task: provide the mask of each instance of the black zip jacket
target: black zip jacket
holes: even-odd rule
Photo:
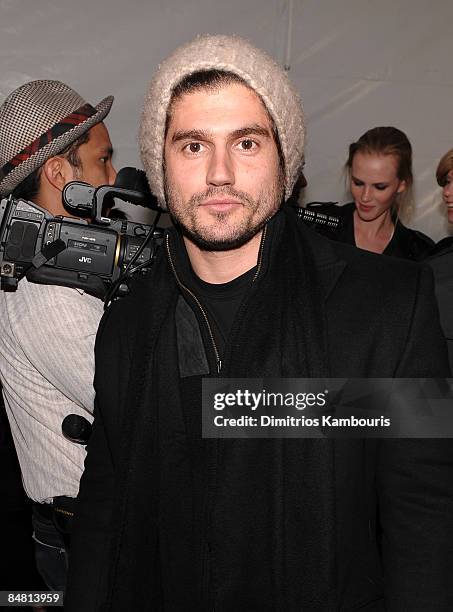
[[[96,395],[95,423],[82,482],[72,547],[66,605],[68,612],[142,610],[325,612],[337,610],[446,611],[453,608],[453,586],[449,575],[453,560],[453,449],[450,440],[206,440],[201,439],[201,376],[217,376],[218,362],[206,318],[184,270],[184,245],[176,230],[169,231],[168,242],[148,276],[135,284],[130,296],[113,305],[102,321],[96,345]],[[257,274],[239,310],[227,342],[220,375],[228,377],[393,377],[449,376],[449,369],[429,272],[416,264],[379,257],[342,244],[330,242],[303,226],[291,212],[280,212],[268,225]]]

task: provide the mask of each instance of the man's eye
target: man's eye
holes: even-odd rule
[[[195,153],[193,154],[200,153],[202,150],[202,144],[198,142],[192,142],[185,146],[184,149],[190,153]]]
[[[252,150],[257,147],[257,145],[253,140],[249,139],[245,139],[241,141],[240,141],[239,145],[241,149],[247,151]]]

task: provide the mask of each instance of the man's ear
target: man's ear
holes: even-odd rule
[[[62,191],[65,185],[70,181],[74,180],[74,170],[68,161],[62,157],[56,156],[47,160],[43,166],[42,174],[51,185],[60,191]]]

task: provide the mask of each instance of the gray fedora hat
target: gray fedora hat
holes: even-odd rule
[[[49,80],[36,80],[25,84],[12,92],[5,100],[0,109],[0,198],[9,195],[22,181],[50,158],[60,153],[96,124],[102,121],[109,112],[113,101],[113,96],[105,97],[95,108],[87,103],[80,95],[67,85],[59,81]]]

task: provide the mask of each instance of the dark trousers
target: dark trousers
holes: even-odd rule
[[[64,591],[67,577],[68,559],[70,544],[70,537],[72,526],[74,499],[63,497],[58,497],[54,499],[53,505],[47,504],[33,504],[33,538],[35,542],[35,549],[36,563],[38,570],[49,589],[56,591]]]
[[[42,590],[46,587],[36,569],[32,537],[32,526],[31,522],[32,510],[31,502],[27,498],[23,489],[20,470],[6,414],[4,409],[0,389],[0,537],[1,544],[0,565],[0,591],[18,590]],[[18,607],[14,610],[23,609]]]

